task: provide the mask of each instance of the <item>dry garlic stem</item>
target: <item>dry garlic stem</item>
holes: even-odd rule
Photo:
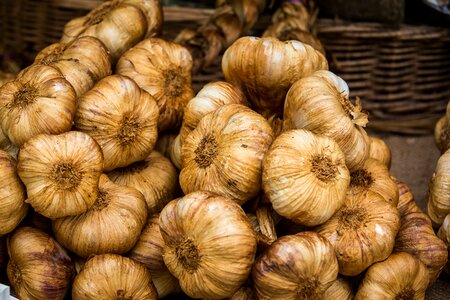
[[[439,159],[429,185],[428,202],[427,212],[430,218],[433,222],[433,226],[438,227],[442,224],[444,219],[450,212],[450,150],[447,150]]]
[[[388,169],[390,169],[391,163],[391,152],[388,146],[383,140],[373,136],[369,136],[370,145],[369,158],[377,159],[378,160],[384,164]]]

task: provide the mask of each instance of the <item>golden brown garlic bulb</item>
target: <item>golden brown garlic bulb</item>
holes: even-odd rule
[[[434,227],[438,227],[442,224],[444,219],[446,215],[450,213],[450,196],[449,198],[450,190],[450,150],[447,150],[439,159],[429,185],[428,196],[428,202],[427,209],[428,215],[432,221]]]
[[[331,286],[336,279],[338,274],[338,265],[333,248],[329,242],[323,237],[313,232],[302,232],[295,235],[281,237],[266,250],[256,261],[252,271],[252,276],[255,286],[256,294],[258,299],[321,299],[326,290]]]
[[[376,159],[368,158],[361,167],[351,172],[350,177],[351,178],[348,192],[353,193],[363,193],[370,190],[379,194],[388,202],[389,202],[395,206],[398,204],[399,194],[397,184],[390,176],[389,171],[386,166]]]
[[[141,299],[156,300],[158,295],[149,272],[144,265],[134,261],[132,259],[115,254],[106,254],[102,255],[97,255],[89,259],[84,265],[80,272],[75,278],[72,289],[72,299],[77,300],[100,299]]]
[[[143,90],[130,78],[119,75],[113,75],[100,80],[93,88],[78,99],[78,107],[75,119],[75,128],[88,134],[93,137],[102,149],[105,160],[104,171],[110,171],[116,168],[126,166],[134,162],[145,159],[151,152],[156,144],[157,136],[158,109],[153,97]]]
[[[286,94],[293,83],[302,78],[310,75],[317,70],[328,69],[328,64],[324,56],[310,46],[297,41],[289,41],[283,42],[273,38],[242,37],[232,44],[226,51],[222,60],[222,69],[226,80],[243,91],[253,108],[267,118],[275,114],[282,115],[284,104]]]
[[[8,263],[7,271],[8,277],[15,292],[19,299],[64,299],[69,287],[74,271],[73,264],[65,249],[58,244],[53,238],[37,229],[29,227],[21,227],[14,232],[8,239],[8,252],[10,259]]]
[[[160,230],[165,243],[163,259],[170,272],[179,280],[181,288],[188,296],[196,298],[212,298],[219,299],[232,296],[246,280],[250,273],[256,251],[256,238],[248,219],[240,206],[230,199],[207,192],[195,192],[169,203],[160,214]]]
[[[370,147],[369,154],[369,158],[376,159],[383,163],[388,169],[390,169],[391,163],[391,152],[387,144],[381,139],[373,136],[369,136]]]
[[[154,284],[158,293],[158,298],[162,298],[174,293],[178,292],[180,288],[177,280],[169,271],[164,263],[163,256],[163,251],[165,244],[160,232],[159,225],[159,213],[149,218],[146,225],[143,230],[138,241],[128,254],[128,257],[145,265],[148,269],[151,275]]]
[[[73,87],[78,97],[93,87],[97,81],[111,74],[111,66],[109,53],[101,41],[95,38],[86,36],[79,38],[68,44],[60,43],[53,44],[45,48],[38,53],[33,64],[42,65],[46,65],[54,67],[59,70],[64,77]]]
[[[13,144],[11,142],[5,135],[1,129],[1,125],[0,127],[0,150],[1,150],[5,151],[15,159],[17,159],[19,148]]]
[[[190,99],[194,97],[194,92],[191,85],[191,79],[192,59],[187,49],[177,44],[159,39],[153,38],[144,40],[128,51],[121,57],[116,66],[116,73],[132,78],[140,87],[154,97],[159,108],[160,115],[158,126],[160,131],[168,129],[178,129],[181,124],[184,108]]]
[[[367,134],[362,127],[366,125],[367,121],[367,114],[361,112],[361,107],[359,102],[355,107],[349,100],[349,92],[347,84],[341,78],[330,72],[321,70],[296,82],[288,91],[284,108],[284,130],[302,128],[312,131],[316,134],[321,134],[333,138],[338,144],[345,155],[347,167],[352,171],[361,167],[369,155],[369,139]]]
[[[343,207],[328,221],[316,229],[318,233],[327,238],[333,246],[339,263],[339,273],[348,276],[354,276],[359,274],[372,264],[385,259],[390,255],[393,249],[396,235],[400,226],[400,219],[398,211],[396,207],[390,203],[386,202],[378,193],[368,191],[364,193],[348,193]]]
[[[5,235],[14,230],[26,215],[28,210],[28,206],[25,202],[26,197],[25,188],[18,175],[17,176],[16,162],[14,158],[10,156],[7,152],[0,150],[0,236]]]
[[[263,161],[263,170],[262,181],[264,193],[277,213],[284,217],[304,225],[313,226],[321,224],[328,220],[344,203],[347,188],[350,181],[350,175],[345,163],[345,157],[336,142],[330,138],[323,136],[317,136],[306,130],[299,129],[285,132],[275,139]]]
[[[264,118],[247,107],[239,104],[228,104],[203,117],[195,130],[190,133],[182,145],[182,169],[180,175],[180,185],[185,194],[201,190],[207,190],[235,200],[238,204],[242,204],[258,194],[261,188],[262,160],[272,141],[272,129]]]
[[[53,221],[53,230],[56,238],[63,246],[81,257],[86,258],[93,254],[100,254],[109,253],[122,254],[127,252],[135,245],[146,222],[148,210],[143,195],[137,190],[131,187],[118,185],[110,181],[106,175],[102,174],[100,178],[98,187],[99,191],[94,204],[87,212],[76,216],[57,219]]]
[[[349,282],[341,277],[337,277],[339,278],[333,282],[333,283],[325,292],[322,299],[325,300],[353,300],[354,298],[354,293],[351,286]]]
[[[31,204],[35,211],[51,219],[80,214],[84,212],[93,205],[97,196],[99,179],[103,166],[103,157],[100,147],[89,135],[81,132],[72,131],[58,135],[39,135],[33,138],[23,145],[19,153],[17,169],[20,177],[26,187],[28,197],[26,201]]]
[[[126,167],[117,169],[107,174],[110,179],[117,184],[135,188],[142,193],[146,201],[150,215],[161,211],[168,202],[175,198],[178,186],[178,176],[177,171],[169,159],[154,150],[147,158],[142,161],[136,162]]]
[[[376,263],[369,268],[356,294],[355,300],[378,299],[425,299],[425,292],[428,286],[429,279],[426,267],[417,259],[407,253],[402,252],[395,253],[390,256],[384,261]]]
[[[57,69],[49,66],[30,66],[14,80],[4,85],[0,89],[0,123],[2,131],[14,145],[20,146],[32,137],[42,133],[57,134],[69,131],[71,127],[76,108],[76,94],[72,86]]]

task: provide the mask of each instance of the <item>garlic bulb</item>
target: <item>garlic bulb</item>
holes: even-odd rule
[[[163,256],[164,241],[161,235],[159,227],[159,215],[157,214],[149,218],[147,223],[142,232],[138,241],[128,254],[130,258],[143,264],[147,267],[151,275],[154,284],[158,293],[158,298],[162,298],[179,291],[179,286],[178,281],[169,271],[164,263]]]
[[[119,75],[114,75],[105,78],[98,82],[93,88],[78,99],[78,107],[75,119],[75,128],[92,136],[101,147],[105,158],[104,171],[110,171],[119,167],[123,167],[146,158],[151,152],[156,144],[157,136],[158,109],[153,97],[143,90],[130,78]]]
[[[437,233],[437,236],[446,244],[448,251],[448,256],[450,256],[450,214],[445,217],[445,218]],[[448,260],[447,259],[447,263],[445,266],[445,272],[450,275],[450,264]]]
[[[26,197],[25,188],[17,175],[16,162],[9,154],[4,151],[0,150],[0,226],[0,236],[5,235],[14,230],[26,215],[28,210],[28,206],[25,202]]]
[[[14,80],[4,85],[0,89],[0,118],[1,128],[3,132],[14,145],[20,146],[32,137],[42,133],[57,134],[70,130],[75,113],[76,107],[76,93],[71,85],[56,68],[48,66],[30,66]]]
[[[152,280],[148,270],[141,264],[129,258],[114,254],[95,255],[86,262],[80,272],[75,278],[72,289],[72,299],[76,300],[91,299],[157,299],[157,292],[151,280]]]
[[[45,48],[38,53],[33,64],[42,65],[46,65],[54,67],[59,70],[64,77],[73,87],[78,97],[93,87],[97,81],[111,74],[111,66],[109,53],[101,41],[95,38],[86,36],[79,38],[68,44],[60,43],[53,44]]]
[[[347,193],[347,197],[344,205],[330,220],[316,229],[318,233],[327,238],[333,246],[339,263],[339,273],[348,276],[354,276],[359,274],[372,264],[385,259],[390,255],[394,247],[395,237],[400,226],[400,220],[398,211],[396,207],[390,203],[386,202],[380,194],[370,191],[363,193]]]
[[[171,145],[169,155],[170,153],[170,158],[175,167],[180,170],[181,168],[182,170],[182,160],[181,153],[182,149],[181,142],[181,136],[182,135],[178,134],[173,141]]]
[[[381,139],[373,136],[369,136],[370,148],[369,154],[369,158],[377,159],[378,160],[384,164],[388,169],[390,169],[391,163],[391,152],[387,144]]]
[[[354,293],[350,284],[346,280],[341,277],[337,277],[339,278],[335,281],[333,283],[325,292],[322,299],[325,300],[336,300],[334,299],[343,300],[353,300],[354,298]]]
[[[149,210],[149,214],[160,212],[168,202],[175,198],[178,185],[178,176],[177,171],[170,161],[170,160],[154,150],[147,158],[142,161],[136,162],[126,167],[117,169],[107,174],[110,179],[117,184],[132,187],[136,189],[142,193],[146,201]]]
[[[182,190],[186,194],[196,191],[205,190],[213,192],[235,200],[238,204],[242,204],[258,194],[261,188],[262,160],[272,141],[272,130],[266,120],[261,116],[245,106],[237,104],[227,104],[202,118],[196,129],[189,134],[182,146],[182,168],[179,179]]]
[[[175,139],[178,135],[177,133],[171,132],[167,132],[160,135],[159,134],[158,139],[154,150],[155,150],[160,153],[166,157],[170,159],[170,155],[172,147],[172,144]]]
[[[439,150],[443,153],[450,148],[450,124],[448,119],[447,116],[443,116],[445,117],[440,118],[438,122],[436,123],[434,131],[434,136],[435,142]]]
[[[285,97],[292,84],[301,78],[309,75],[317,70],[328,69],[328,64],[324,56],[310,46],[297,41],[289,41],[283,42],[273,38],[242,37],[232,44],[225,52],[222,61],[222,69],[226,80],[243,91],[247,98],[251,103],[253,108],[264,116],[269,117],[275,114],[282,115]]]
[[[282,216],[304,225],[313,226],[321,224],[328,220],[344,203],[347,188],[350,181],[350,175],[345,163],[345,158],[337,143],[330,138],[323,136],[317,136],[306,130],[299,129],[285,132],[275,139],[264,159],[262,181],[264,193],[272,204],[276,212]]]
[[[160,116],[158,127],[160,131],[168,129],[178,129],[181,124],[184,108],[189,100],[194,97],[194,92],[191,85],[191,79],[192,59],[190,53],[182,46],[172,42],[165,41],[161,39],[153,38],[144,40],[128,51],[121,57],[116,66],[116,73],[132,78],[142,89],[146,91],[154,97],[159,108]]]
[[[29,227],[21,227],[15,231],[8,239],[8,253],[10,258],[7,269],[8,278],[15,292],[20,299],[64,299],[69,287],[74,271],[73,264],[65,249],[58,244],[53,238],[37,229]]]
[[[126,51],[138,42],[150,31],[159,32],[161,24],[155,18],[157,28],[151,28],[148,23],[144,10],[140,8],[137,2],[155,2],[157,1],[135,0],[116,0],[112,1],[108,1],[96,7],[85,16],[73,19],[65,25],[61,43],[69,43],[78,37],[91,36],[100,40],[110,52],[113,63]],[[158,5],[156,10],[160,9]]]
[[[76,216],[57,219],[53,221],[53,230],[56,238],[63,246],[81,257],[86,258],[93,254],[98,254],[111,253],[122,254],[128,251],[135,245],[144,226],[147,218],[147,207],[143,195],[134,188],[118,185],[110,181],[106,175],[102,174],[100,178],[98,187],[99,191],[94,204],[87,212]]]
[[[401,252],[390,255],[385,261],[374,264],[368,270],[356,294],[355,300],[378,299],[425,299],[425,293],[429,280],[427,270],[421,262],[408,253]]]
[[[450,150],[447,150],[439,159],[429,185],[428,200],[427,212],[435,227],[439,227],[443,222],[446,215],[450,213],[450,200],[449,196],[450,192]]]
[[[5,151],[15,159],[17,159],[19,148],[13,144],[11,142],[5,135],[1,129],[1,126],[0,128],[0,150],[1,150]]]
[[[368,158],[361,167],[351,172],[350,176],[351,180],[350,181],[349,192],[354,193],[362,193],[369,190],[380,194],[386,201],[392,203],[395,207],[398,204],[399,194],[396,182],[390,177],[389,171],[385,165],[378,160],[370,158]]]
[[[304,232],[294,235],[281,237],[264,252],[256,261],[252,271],[252,278],[254,282],[256,294],[258,299],[321,299],[326,290],[331,286],[336,279],[338,274],[338,264],[331,244],[323,237],[313,232]]]
[[[172,201],[163,209],[160,215],[160,230],[165,243],[163,255],[164,262],[171,273],[178,278],[182,290],[189,296],[195,298],[223,298],[228,297],[235,293],[246,280],[251,270],[256,250],[256,238],[252,228],[242,208],[232,200],[207,192],[196,192],[187,195],[182,198]]]
[[[51,219],[80,214],[84,212],[93,205],[97,196],[97,187],[103,164],[103,158],[101,150],[97,143],[88,135],[81,132],[72,131],[58,135],[39,135],[33,138],[23,145],[19,153],[17,169],[20,177],[26,187],[28,197],[26,201],[31,204],[35,211]]]

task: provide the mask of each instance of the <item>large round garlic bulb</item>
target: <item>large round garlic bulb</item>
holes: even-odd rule
[[[302,232],[295,235],[283,236],[273,243],[256,261],[252,271],[252,277],[258,299],[321,299],[326,290],[331,286],[338,276],[338,265],[334,251],[330,243],[323,237],[313,232]]]
[[[323,136],[317,136],[309,131],[299,129],[285,132],[275,139],[264,159],[262,180],[264,193],[277,213],[284,217],[304,225],[313,226],[321,224],[328,220],[344,203],[347,188],[350,181],[350,175],[345,163],[345,157],[336,142],[330,138]]]
[[[435,227],[439,227],[443,222],[444,218],[450,213],[450,196],[449,198],[450,190],[450,150],[447,150],[439,159],[429,185],[428,202],[427,211],[430,218],[433,222]]]
[[[196,129],[189,134],[182,146],[182,169],[180,175],[180,184],[184,194],[202,190],[210,191],[230,198],[241,204],[256,196],[261,188],[262,160],[272,141],[272,129],[264,118],[247,107],[239,104],[227,104],[202,118]]]
[[[81,214],[93,205],[97,196],[99,179],[103,166],[103,157],[100,147],[89,135],[81,132],[72,131],[58,135],[39,135],[33,138],[23,145],[20,151],[17,165],[18,173],[26,188],[28,197],[26,201],[40,214],[52,219]]]
[[[233,201],[224,197],[203,191],[189,194],[179,199],[171,201],[162,211],[160,215],[160,230],[165,243],[163,255],[164,262],[171,273],[178,278],[182,290],[192,298],[208,298],[221,299],[233,295],[248,278],[255,256],[257,243],[254,231],[241,207]]]

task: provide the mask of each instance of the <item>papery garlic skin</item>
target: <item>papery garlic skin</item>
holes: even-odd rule
[[[26,202],[31,204],[35,211],[51,219],[80,214],[86,211],[94,204],[98,190],[97,186],[103,166],[103,157],[100,147],[89,135],[81,132],[72,131],[58,135],[39,135],[31,139],[23,145],[19,153],[17,168],[19,176],[26,187],[28,197]]]
[[[428,202],[427,209],[428,215],[432,221],[434,227],[438,227],[442,224],[444,219],[450,212],[450,150],[447,150],[439,159],[429,185],[428,196]]]
[[[342,278],[343,277],[337,277],[339,278],[335,281],[333,283],[325,292],[322,299],[325,300],[353,300],[354,298],[354,293],[351,286],[348,281]]]
[[[17,160],[17,159],[19,148],[13,144],[11,142],[5,135],[1,129],[1,125],[0,128],[0,150],[2,150],[8,153],[12,157]]]
[[[72,289],[72,299],[77,300],[100,299],[141,299],[156,300],[158,295],[152,281],[151,275],[145,266],[129,258],[114,254],[95,255],[87,261],[82,268],[79,274],[75,277]]]
[[[30,227],[21,227],[8,237],[8,253],[11,259],[8,263],[7,272],[11,285],[19,299],[64,299],[67,292],[70,286],[70,282],[74,273],[73,264],[65,249],[58,244],[53,238],[37,229]]]
[[[378,160],[384,164],[388,169],[390,169],[391,163],[391,152],[387,144],[381,139],[373,136],[369,136],[370,145],[369,158],[377,159]]]
[[[227,104],[202,118],[196,129],[189,134],[182,146],[182,168],[179,179],[181,188],[185,194],[196,191],[203,190],[210,191],[235,200],[238,204],[242,204],[257,195],[261,188],[262,160],[272,141],[272,130],[267,121],[260,115],[245,106],[237,104]]]
[[[427,269],[420,261],[409,254],[404,252],[399,252],[391,255],[384,261],[376,263],[369,268],[364,277],[355,296],[355,300],[378,299],[425,299],[425,292],[428,286],[429,280]]]
[[[26,196],[25,187],[17,174],[16,162],[14,158],[10,156],[7,152],[0,150],[0,237],[13,231],[26,215],[28,210],[28,204],[25,203]]]
[[[255,256],[257,243],[254,231],[241,207],[232,200],[204,191],[189,194],[179,199],[169,202],[160,214],[160,230],[165,243],[163,258],[166,265],[172,274],[178,278],[182,290],[189,296],[195,298],[208,298],[221,299],[233,295],[248,278]]]
[[[344,203],[347,188],[350,182],[350,175],[345,163],[345,157],[336,142],[330,138],[323,136],[317,136],[307,130],[298,129],[285,132],[275,139],[263,161],[263,170],[262,181],[264,193],[277,213],[298,223],[309,226],[315,226],[326,222]]]
[[[49,66],[31,66],[24,71],[15,80],[3,85],[0,89],[0,124],[3,132],[14,145],[19,146],[23,145],[26,141],[35,136],[42,133],[53,134],[59,134],[70,130],[75,113],[76,107],[76,94],[72,86],[57,69]]]
[[[285,236],[280,238],[276,241],[258,258],[254,265],[252,272],[252,276],[255,286],[256,294],[258,299],[320,299],[327,289],[331,286],[338,276],[338,265],[334,251],[330,243],[323,237],[313,232],[302,232],[295,235]]]
[[[287,92],[293,83],[305,76],[311,75],[315,70],[328,69],[328,64],[325,57],[319,52],[310,46],[294,40],[283,42],[273,38],[242,37],[233,43],[225,52],[222,61],[222,70],[226,80],[243,91],[253,108],[264,116],[269,117],[275,114],[282,115],[285,97]]]
[[[78,109],[74,120],[76,129],[86,133],[93,137],[102,149],[105,158],[104,171],[110,171],[119,167],[124,167],[134,162],[146,159],[155,146],[158,134],[157,127],[159,115],[157,106],[153,97],[143,90],[130,78],[119,75],[113,75],[100,80],[93,88],[78,99]]]

